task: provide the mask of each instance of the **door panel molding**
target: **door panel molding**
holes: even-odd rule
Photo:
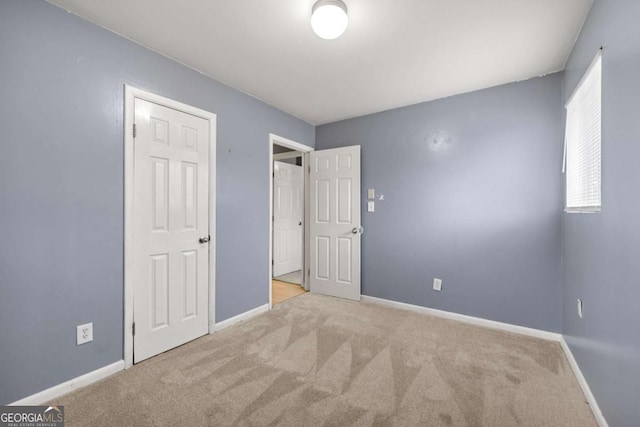
[[[124,355],[125,369],[133,366],[133,349],[134,291],[133,281],[134,277],[133,252],[134,244],[134,193],[133,189],[134,175],[134,142],[135,100],[139,99],[189,114],[207,120],[209,129],[209,174],[208,178],[209,190],[208,198],[209,202],[208,224],[211,236],[208,259],[209,265],[208,273],[209,279],[208,290],[209,294],[208,305],[208,331],[212,334],[215,330],[215,264],[216,240],[216,114],[155,94],[124,84],[124,147],[125,185],[124,192],[125,196],[124,205],[125,214],[124,229]],[[165,130],[161,122],[156,122],[153,131],[157,142],[162,141]],[[184,128],[182,138],[187,150],[193,142],[189,129]],[[191,311],[188,306],[186,312]]]

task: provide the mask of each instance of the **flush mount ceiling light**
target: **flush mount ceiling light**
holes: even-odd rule
[[[348,25],[347,6],[340,0],[319,0],[314,5],[312,9],[311,25],[315,33],[321,38],[329,40],[334,39],[342,35],[346,29]]]

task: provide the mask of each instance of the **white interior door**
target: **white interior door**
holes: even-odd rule
[[[304,189],[303,191],[303,167],[278,161],[274,161],[273,222],[273,276],[275,277],[302,269],[302,246]]]
[[[208,333],[208,304],[209,174],[209,123],[205,119],[139,99],[135,99],[134,180],[134,240],[133,254],[134,320],[135,324],[134,347],[134,359],[135,363],[199,337]]]
[[[361,228],[360,205],[360,145],[341,148],[317,151],[310,153],[310,253],[310,290],[317,293],[356,300],[360,300],[361,291],[360,268]]]

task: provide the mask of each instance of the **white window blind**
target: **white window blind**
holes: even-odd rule
[[[565,210],[569,212],[599,212],[601,207],[601,77],[602,73],[601,56],[600,51],[566,105],[567,113],[565,151],[566,159],[566,203]]]

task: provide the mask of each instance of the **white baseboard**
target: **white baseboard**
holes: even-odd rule
[[[575,359],[568,345],[563,337],[560,342],[571,367],[579,383],[597,422],[600,427],[608,427],[608,424],[603,415],[592,392]]]
[[[562,338],[561,334],[520,326],[490,320],[456,313],[399,302],[370,296],[362,295],[361,298],[362,302],[378,304],[416,312],[466,323],[478,326],[505,331],[538,338],[553,341],[560,342]]]
[[[74,390],[84,387],[107,377],[115,373],[125,369],[125,361],[122,360],[109,365],[65,382],[19,400],[10,404],[13,406],[38,405],[57,398]],[[244,321],[269,310],[269,304],[265,304],[216,324],[215,331],[218,331],[227,327]]]
[[[466,323],[478,326],[520,334],[537,338],[559,342],[580,385],[597,422],[600,427],[608,427],[608,425],[572,353],[564,338],[561,334],[524,327],[465,315],[420,306],[363,295],[361,297],[362,302],[382,305],[432,315],[437,317],[460,321]]]
[[[124,369],[124,361],[121,360],[70,380],[24,398],[10,404],[12,406],[18,406],[39,405],[43,403],[57,398],[70,392],[96,382]]]
[[[215,330],[218,331],[233,325],[247,320],[255,316],[268,311],[269,309],[269,304],[265,304],[245,312],[232,317],[216,324],[215,326]]]

